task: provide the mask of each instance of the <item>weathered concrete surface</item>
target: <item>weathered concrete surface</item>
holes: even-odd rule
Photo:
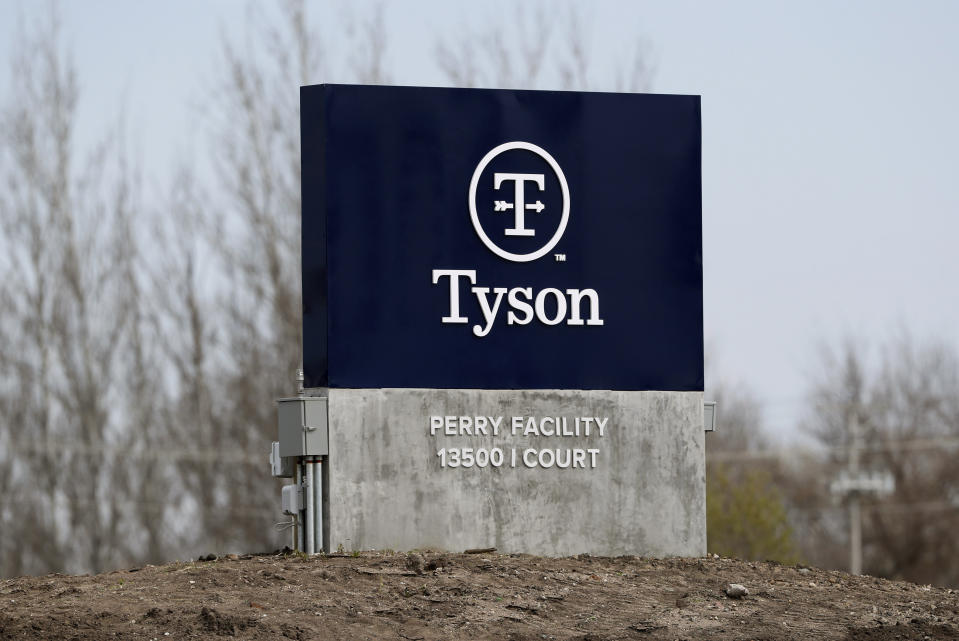
[[[329,394],[330,455],[325,470],[327,499],[324,542],[329,550],[438,548],[451,551],[494,546],[500,551],[555,556],[589,553],[596,555],[702,556],[706,549],[705,504],[705,470],[702,392],[532,391],[394,389],[360,390],[330,389]],[[560,417],[608,417],[605,436],[560,437],[511,435],[508,426],[513,416]],[[599,448],[595,469],[526,468],[520,458],[526,448]],[[430,435],[430,415],[505,417],[499,436]],[[500,447],[506,453],[503,467],[442,468],[436,451],[452,447]],[[511,468],[509,450],[517,448],[517,466]]]

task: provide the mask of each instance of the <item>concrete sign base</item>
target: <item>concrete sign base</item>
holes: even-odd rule
[[[698,556],[706,552],[705,493],[705,459],[702,392],[631,391],[372,389],[329,389],[329,455],[324,466],[324,539],[327,550],[396,549],[432,548],[453,551],[494,546],[500,552],[560,556],[588,553],[595,555]]]

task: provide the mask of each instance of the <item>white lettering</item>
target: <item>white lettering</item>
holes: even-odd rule
[[[587,469],[587,454],[590,458],[589,468],[595,468],[597,464],[596,458],[600,451],[599,449],[562,448],[537,450],[532,447],[523,451],[523,463],[528,468],[534,468],[539,467],[545,469],[556,467],[564,469],[571,468]]]
[[[536,449],[526,449],[523,453],[523,462],[526,467],[531,468],[536,467]],[[531,459],[528,457],[532,456]]]
[[[610,417],[574,417],[574,422],[563,416],[511,416],[510,426],[513,436],[544,437],[588,436],[598,431],[598,437],[606,436]],[[598,466],[601,448],[526,448],[518,457],[516,448],[510,448],[510,466],[515,468],[519,457],[525,467],[547,469],[594,468]],[[504,416],[447,416],[429,415],[430,435],[443,434],[449,436],[483,436],[498,435],[500,426],[504,423]],[[435,450],[441,468],[501,467],[505,461],[505,451],[499,448],[460,448],[454,447]]]
[[[536,316],[538,320],[547,325],[555,325],[561,323],[566,316],[567,308],[567,303],[565,298],[560,290],[553,288],[546,288],[538,293],[535,300],[535,306]],[[555,297],[557,308],[555,317],[551,319],[547,317],[545,309],[546,297],[551,294]]]
[[[600,450],[598,449],[587,449],[587,453],[589,453],[591,457],[591,463],[590,467],[595,469],[596,465],[596,457]]]
[[[474,430],[476,435],[488,435],[488,431],[487,426],[488,421],[487,417],[483,416],[476,416],[474,423]]]
[[[590,302],[590,308],[589,320],[585,323],[588,325],[599,326],[603,325],[603,321],[599,316],[599,296],[595,289],[567,289],[566,292],[570,298],[570,317],[566,324],[571,325],[583,325],[583,321],[580,315],[581,309],[581,303],[584,298],[588,298]]]
[[[600,315],[598,292],[594,289],[566,289],[565,292],[555,288],[547,288],[536,293],[531,287],[495,287],[475,286],[470,289],[476,298],[484,321],[471,327],[474,335],[481,338],[490,334],[505,296],[507,303],[507,325],[527,325],[535,318],[546,325],[553,326],[565,322],[573,326],[603,326],[604,322]],[[440,318],[443,324],[469,323],[469,317],[462,312],[460,297],[460,279],[466,278],[472,286],[477,284],[477,270],[435,269],[431,271],[433,285],[437,284],[446,276],[449,280],[449,314]],[[555,301],[555,313],[547,313],[547,302],[552,307],[551,296]],[[493,296],[492,302],[489,297],[491,292]],[[589,309],[584,311],[584,303]]]
[[[528,287],[524,288],[517,287],[509,290],[508,301],[512,308],[523,313],[524,317],[521,319],[512,311],[508,312],[507,317],[508,324],[516,324],[525,325],[530,323],[533,318],[533,306],[526,302],[520,300],[519,296],[523,295],[527,301],[532,300],[532,288]]]
[[[593,417],[583,417],[582,420],[584,427],[584,436],[590,436],[590,432],[591,430],[590,426],[593,420]]]
[[[479,325],[474,325],[473,330],[474,336],[483,337],[487,335],[492,327],[494,321],[503,296],[507,292],[506,288],[497,287],[492,290],[496,296],[491,310],[487,297],[490,289],[486,287],[474,287],[470,290],[477,296],[486,324],[484,328]]]
[[[540,431],[541,435],[546,436],[551,436],[556,435],[555,419],[551,417],[544,417],[540,422]],[[546,425],[548,422],[554,426],[547,431]]]
[[[596,422],[599,429],[599,433],[601,437],[604,436],[606,426],[608,422],[608,417],[603,418],[595,418]]]
[[[443,276],[449,277],[450,314],[442,318],[442,323],[467,323],[469,318],[460,316],[459,305],[459,277],[467,277],[472,285],[476,283],[476,270],[456,270],[434,269],[432,272],[432,283],[436,285]]]
[[[526,425],[523,434],[525,436],[534,435],[538,436],[539,434],[537,426],[535,417],[529,417],[526,422]]]
[[[448,448],[437,450],[436,454],[440,459],[440,465],[444,468],[455,468],[485,467],[489,466],[500,467],[504,461],[504,454],[502,449],[498,448],[489,449],[485,448]]]
[[[573,452],[573,468],[585,468],[585,462],[586,452],[581,449],[575,449]]]
[[[549,449],[540,450],[538,457],[538,461],[541,468],[549,468],[553,467],[555,460],[555,455],[553,451]]]

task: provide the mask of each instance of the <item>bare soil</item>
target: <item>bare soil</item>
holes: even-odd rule
[[[142,567],[91,576],[24,577],[0,581],[0,639],[216,639],[462,639],[739,639],[959,639],[959,591],[771,563],[752,563],[723,558],[667,559],[577,557],[558,559],[495,554],[447,554],[424,552],[418,555],[371,553],[306,557],[285,554],[234,556],[208,561]],[[745,584],[750,594],[740,600],[727,597],[723,591],[728,583]]]

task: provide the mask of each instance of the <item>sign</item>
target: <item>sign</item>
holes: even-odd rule
[[[543,389],[699,391],[703,390],[703,347],[700,99],[696,96],[321,85],[301,88],[303,212],[302,225],[304,370],[307,387],[362,388]]]

